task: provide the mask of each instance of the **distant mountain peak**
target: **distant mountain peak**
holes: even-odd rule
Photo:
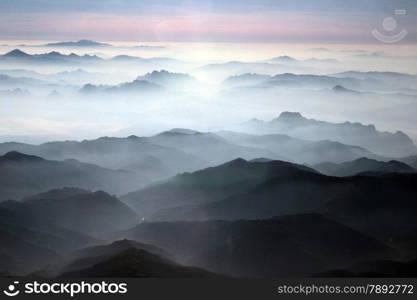
[[[67,47],[65,46],[72,47],[101,47],[105,46],[107,47],[112,45],[106,43],[102,43],[86,39],[82,39],[77,41],[59,42],[53,43],[49,43],[43,46],[50,47]]]
[[[400,137],[400,138],[408,140],[410,143],[414,143],[413,142],[409,136],[403,132],[401,131],[396,131],[394,134],[394,136]]]
[[[15,49],[5,54],[4,55],[4,56],[9,57],[26,57],[30,56],[30,55],[24,52],[19,49]]]
[[[332,88],[332,91],[337,92],[346,93],[350,93],[359,94],[359,92],[349,89],[346,88],[340,85],[337,85]]]
[[[324,174],[334,176],[351,176],[361,174],[370,174],[393,173],[414,173],[417,171],[415,169],[405,163],[396,160],[384,161],[379,161],[374,159],[370,159],[365,157],[362,157],[352,161],[347,161],[340,164],[335,164],[327,163],[319,164],[315,166],[318,170]]]
[[[155,70],[150,73],[151,74],[167,74],[172,73],[164,69],[159,70],[161,71]]]
[[[282,56],[279,56],[272,59],[274,61],[279,61],[294,62],[298,60],[294,58],[286,55]]]
[[[155,136],[187,136],[192,135],[201,134],[201,132],[189,129],[181,128],[173,128],[173,129],[166,131],[160,133]]]
[[[59,52],[57,51],[52,51],[50,52],[45,54],[45,55],[50,56],[61,56],[64,55]]]
[[[196,79],[188,74],[184,73],[178,73],[170,72],[166,70],[162,69],[163,70],[155,70],[142,76],[137,77],[137,80],[145,80],[159,84],[166,83],[167,83],[172,80],[177,81],[174,83],[188,82],[192,82],[196,81]]]
[[[94,41],[85,39],[82,39],[80,40],[76,43],[83,44],[99,44],[99,43]]]
[[[290,112],[286,111],[281,113],[278,118],[274,119],[277,121],[291,122],[302,121],[307,120],[298,112]]]
[[[253,118],[248,121],[248,122],[255,123],[259,123],[257,124],[261,123],[264,123],[264,121],[257,118]]]
[[[180,73],[176,73],[168,71],[164,69],[160,69],[162,70],[155,70],[151,72],[146,74],[145,77],[148,76],[164,76],[171,75],[180,75],[189,76],[186,74]]]
[[[250,163],[244,159],[239,157],[240,158],[237,158],[222,165],[225,166],[234,166],[239,165],[246,164]]]
[[[174,133],[191,134],[195,134],[200,133],[199,131],[191,130],[192,129],[180,128],[174,128],[168,131]]]
[[[125,55],[117,55],[112,58],[112,60],[126,61],[135,60],[139,60],[142,58],[133,56]]]
[[[354,162],[360,163],[365,162],[377,162],[377,160],[368,158],[366,157],[363,157],[359,158],[353,161]]]

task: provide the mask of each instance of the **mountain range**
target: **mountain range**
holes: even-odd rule
[[[34,86],[51,84],[68,84],[72,85],[95,84],[112,83],[115,81],[109,73],[90,72],[80,68],[54,73],[41,73],[25,69],[4,69],[0,70],[0,74],[3,75],[10,76],[6,81],[4,76],[2,82],[10,88],[9,84],[13,84],[21,86],[29,85]]]
[[[200,84],[195,78],[187,74],[169,72],[165,70],[155,71],[138,77],[133,81],[119,84],[115,86],[98,85],[86,84],[81,88],[80,92],[85,93],[95,93],[99,92],[103,94],[110,93],[128,93],[135,92],[133,93],[144,92],[161,92],[166,89],[177,90],[187,90],[191,88],[197,88]]]
[[[181,213],[181,209],[177,212],[176,210],[181,207],[190,205],[192,209],[195,205],[204,205],[228,198],[238,194],[245,194],[255,189],[261,185],[274,179],[280,180],[286,177],[293,177],[302,176],[308,173],[306,170],[310,170],[314,177],[315,171],[305,166],[276,161],[264,163],[248,162],[242,159],[237,159],[219,166],[209,168],[191,173],[181,174],[164,181],[125,195],[121,199],[127,203],[136,210],[141,217],[146,218],[151,217],[159,211],[171,209],[176,213]]]
[[[116,198],[103,192],[94,192],[73,188],[63,188],[31,196],[21,201],[8,201],[0,202],[0,252],[2,256],[0,263],[0,271],[18,275],[25,275],[40,269],[52,269],[68,260],[72,252],[90,245],[101,243],[100,237],[115,231],[129,228],[138,222],[136,214]]]
[[[103,60],[95,55],[79,55],[72,53],[68,55],[62,54],[56,51],[51,52],[42,54],[28,54],[18,49],[16,49],[0,56],[0,63],[6,64],[11,63],[20,65],[29,64],[64,64],[97,63]]]
[[[414,88],[415,90],[417,79],[417,75],[408,74],[395,72],[375,72],[377,71],[369,72],[346,71],[338,73],[332,74],[330,76],[341,78],[349,77],[350,78],[355,78],[361,80],[365,80],[369,79],[381,82],[386,86],[384,87],[389,87],[393,89],[401,89]]]
[[[187,74],[183,73],[174,73],[164,70],[159,71],[154,71],[138,77],[136,80],[140,80],[150,82],[170,89],[181,90],[199,87],[200,83],[195,78]]]
[[[416,169],[417,169],[417,155],[413,155],[415,156],[404,157],[406,158],[401,158],[400,161],[410,165],[411,166]]]
[[[103,192],[92,192],[75,188],[55,189],[16,201],[0,202],[0,235],[3,234],[0,252],[7,254],[0,263],[0,271],[15,274],[34,272],[40,276],[176,277],[217,277],[221,274],[246,277],[311,276],[318,274],[341,274],[334,271],[361,272],[350,268],[358,264],[377,260],[398,262],[399,266],[415,259],[417,226],[416,219],[416,173],[388,173],[374,171],[355,176],[338,178],[326,176],[307,166],[262,158],[249,161],[240,159],[192,173],[185,173],[153,184],[118,199]]]
[[[324,89],[332,88],[336,86],[341,86],[348,90],[371,91],[378,91],[415,89],[415,84],[417,79],[417,75],[412,75],[403,73],[385,72],[362,72],[350,71],[337,73],[326,75],[317,75],[313,73],[309,74],[299,74],[299,72],[289,73],[287,72],[280,74],[276,71],[276,75],[266,74],[264,72],[258,73],[252,71],[248,73],[239,72],[239,75],[234,75],[225,79],[223,83],[225,87],[251,87],[266,88],[279,87],[302,88],[319,88]],[[289,59],[282,58],[278,61],[281,63],[288,63]]]
[[[374,125],[364,125],[360,123],[353,123],[349,122],[339,123],[333,123],[306,118],[297,112],[283,112],[276,118],[270,121],[264,121],[253,119],[247,122],[234,126],[234,130],[257,134],[285,134],[302,139],[327,140],[335,141],[349,145],[361,146],[377,154],[389,157],[403,157],[415,154],[417,150],[413,142],[405,133],[398,131],[394,133],[377,131]]]
[[[61,277],[105,277],[110,278],[115,277],[119,278],[124,277],[149,278],[214,278],[218,277],[217,275],[199,268],[194,267],[184,266],[163,257],[153,254],[141,249],[130,248],[115,255],[97,260],[96,258],[93,265],[84,269],[80,269],[62,274]]]
[[[352,176],[357,174],[370,172],[379,173],[413,173],[417,172],[416,169],[404,163],[394,160],[386,162],[379,161],[367,158],[359,158],[359,159],[352,161],[345,162],[338,164],[326,162],[324,163],[314,165],[313,168],[319,171],[324,174],[334,176]]]
[[[186,63],[175,59],[164,57],[141,58],[133,56],[119,55],[107,59],[94,55],[84,54],[86,55],[79,55],[74,53],[64,54],[57,51],[53,51],[48,53],[36,54],[29,54],[19,49],[15,49],[0,56],[0,66],[5,66],[14,68],[18,67],[25,68],[29,66],[67,66],[72,68],[82,66],[101,66],[105,65],[110,66],[132,65],[140,67],[153,68],[159,68],[163,67],[173,68],[182,66]]]
[[[316,69],[312,67],[294,64],[290,65],[286,64],[266,62],[250,62],[232,61],[228,61],[230,62],[210,64],[199,67],[193,71],[196,73],[208,75],[220,81],[226,80],[229,76],[236,76],[236,74],[255,73],[272,75],[281,73],[290,72],[299,74],[302,73],[316,73]]]
[[[262,88],[284,87],[297,88],[317,88],[324,89],[332,88],[335,86],[343,86],[348,88],[361,90],[372,89],[378,84],[378,82],[374,82],[370,79],[359,79],[347,77],[334,77],[325,75],[303,74],[298,74],[288,73],[273,75],[262,75],[250,73],[248,74],[238,75],[227,78],[224,82],[225,85],[231,87],[246,87],[244,86]]]
[[[27,154],[41,156],[47,159],[56,160],[76,159],[80,161],[101,166],[112,169],[128,169],[146,177],[155,174],[157,178],[168,177],[180,172],[195,170],[208,165],[199,158],[183,152],[178,149],[160,146],[150,143],[146,138],[142,138],[135,136],[131,136],[126,138],[119,138],[103,137],[95,140],[52,142],[36,145],[20,143],[4,143],[0,144],[0,154],[6,153],[10,151],[18,151]],[[152,159],[155,163],[149,164],[148,159]],[[145,169],[141,168],[146,165]]]
[[[111,47],[112,45],[107,43],[103,43],[97,42],[90,40],[80,40],[78,41],[62,42],[48,43],[44,45],[42,45],[40,46],[47,47],[94,47]]]
[[[284,134],[277,134],[257,135],[227,131],[215,133],[233,143],[248,147],[256,147],[266,149],[278,155],[288,161],[295,161],[301,163],[311,164],[317,162],[321,162],[325,159],[332,162],[342,162],[364,157],[383,159],[385,158],[375,154],[364,148],[357,146],[352,146],[329,140],[316,141],[312,141],[294,138]]]
[[[17,88],[38,85],[43,85],[47,83],[43,81],[38,79],[34,79],[29,77],[15,77],[3,74],[0,74],[0,86],[4,86],[8,88]]]
[[[131,82],[128,82],[113,86],[103,85],[98,85],[86,84],[78,91],[83,94],[94,94],[99,93],[102,95],[111,95],[117,93],[117,94],[124,93],[156,93],[165,91],[162,86],[143,80],[137,79]]]
[[[206,132],[201,132],[177,128],[147,138],[148,141],[153,144],[165,147],[176,148],[195,157],[198,157],[207,162],[207,166],[217,165],[231,160],[237,157],[242,157],[246,159],[252,159],[260,157],[279,158],[284,158],[278,154],[266,149],[254,146],[244,146],[229,142],[229,141],[214,133]]]
[[[396,201],[405,203],[399,209],[398,215],[403,215],[406,224],[413,223],[409,219],[416,207],[411,205],[417,191],[411,184],[417,178],[415,173],[394,173],[386,175],[378,172],[360,176],[338,178],[325,176],[308,167],[279,161],[246,161],[242,159],[237,159],[226,164],[189,174],[180,175],[163,182],[138,190],[120,198],[135,209],[139,215],[149,221],[209,220],[263,219],[288,214],[319,212],[328,212],[330,207],[338,207],[344,203],[366,197],[361,205],[380,201],[380,209],[391,209],[390,198],[397,193]],[[378,191],[373,190],[379,185]]]
[[[37,156],[29,155],[13,151],[0,156],[0,190],[1,200],[18,199],[29,196],[33,194],[46,191],[50,189],[71,186],[95,190],[100,189],[113,193],[124,193],[137,187],[149,183],[149,179],[142,175],[133,172],[112,170],[104,168],[91,164],[82,163],[74,159],[62,161],[57,161],[47,160]]]
[[[286,45],[249,45],[242,50],[238,44],[212,46],[181,43],[142,45],[100,42],[85,39],[13,46],[1,44],[0,65],[0,96],[2,104],[0,121],[0,277],[11,277],[66,281],[70,278],[183,278],[374,277],[417,277],[417,149],[416,145],[417,75],[409,73],[417,57],[364,50],[314,50],[321,53],[294,51],[282,56]],[[260,52],[248,54],[254,46]]]

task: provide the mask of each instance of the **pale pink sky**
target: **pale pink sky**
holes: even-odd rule
[[[53,0],[1,0],[0,5],[0,39],[19,39],[23,40],[38,39],[82,39],[121,40],[223,41],[328,42],[356,42],[361,43],[374,41],[370,33],[374,29],[381,29],[383,18],[393,15],[395,7],[407,9],[407,16],[397,17],[399,26],[408,30],[410,34],[404,42],[413,42],[417,40],[417,0],[359,0],[355,1],[329,0],[300,0],[296,1],[282,0],[231,0],[227,1],[213,0],[159,0],[125,1],[121,0],[103,1],[93,0],[87,1],[75,0],[71,1]]]

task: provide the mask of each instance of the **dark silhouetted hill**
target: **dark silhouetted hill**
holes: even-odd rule
[[[12,214],[13,218],[9,218],[16,224],[28,227],[34,225],[41,227],[46,227],[48,226],[66,229],[84,234],[95,236],[100,236],[135,225],[138,220],[136,214],[127,206],[121,202],[115,197],[100,191],[96,192],[82,191],[70,189],[65,189],[58,191],[52,191],[30,197],[22,202],[14,202],[2,204],[6,211]]]
[[[238,276],[259,276],[263,277],[290,276],[307,276],[333,267],[348,266],[361,261],[369,259],[393,257],[394,251],[378,241],[350,228],[315,214],[287,216],[265,220],[257,220],[186,222],[143,223],[123,234],[128,237],[163,247],[187,263],[208,269],[212,271]]]
[[[121,252],[118,254],[85,269],[64,273],[61,277],[129,277],[152,278],[214,278],[219,276],[199,268],[183,266],[165,258],[155,255],[141,249],[132,248]]]

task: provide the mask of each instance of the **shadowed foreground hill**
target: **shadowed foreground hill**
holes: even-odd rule
[[[152,254],[144,250],[140,249],[130,248],[116,255],[106,259],[85,269],[65,273],[60,277],[129,277],[152,278],[214,278],[219,276],[199,268],[189,267],[183,266],[160,256]]]
[[[41,268],[49,268],[65,259],[68,259],[68,255],[77,249],[99,243],[99,238],[115,231],[127,229],[138,223],[137,215],[128,207],[117,199],[103,192],[93,192],[72,188],[66,188],[58,190],[53,190],[27,198],[22,201],[6,201],[0,203],[0,252],[1,256],[0,263],[0,272],[6,272],[17,275],[23,275]]]
[[[113,86],[103,85],[98,85],[86,84],[78,91],[83,94],[94,94],[98,93],[103,96],[110,94],[116,94],[145,93],[145,94],[152,93],[164,92],[164,89],[162,86],[143,80],[133,80],[135,81],[122,83],[118,85]]]
[[[6,228],[0,224],[0,272],[9,271],[13,274],[21,274],[42,266],[55,263],[60,259],[60,255],[56,252],[48,248],[48,245],[42,245],[42,243],[37,244],[33,241],[28,240],[16,233],[11,232]],[[45,243],[46,239],[43,240]]]
[[[161,146],[175,148],[194,156],[202,159],[208,163],[205,167],[221,164],[239,157],[246,159],[252,159],[260,157],[267,157],[273,159],[289,160],[282,156],[262,147],[254,146],[244,146],[235,144],[228,141],[219,135],[212,133],[207,133],[177,128],[146,138],[151,143]]]
[[[12,223],[29,227],[33,225],[46,227],[49,226],[63,228],[89,235],[99,235],[127,228],[134,225],[137,221],[137,215],[127,206],[114,197],[101,191],[96,192],[74,189],[63,189],[59,190],[55,190],[30,197],[23,202],[9,201],[1,203],[0,207],[13,216],[9,222]]]
[[[110,244],[92,246],[78,250],[70,255],[71,262],[66,264],[55,273],[62,274],[71,272],[86,269],[91,267],[123,252],[130,249],[135,249],[142,250],[169,260],[176,261],[172,254],[158,247],[151,245],[131,240],[123,239],[114,242]]]
[[[331,217],[351,227],[371,235],[388,244],[401,250],[406,258],[413,259],[417,250],[417,174],[378,174],[371,176],[362,176],[345,178],[345,180],[354,184],[349,190],[341,190],[333,195],[333,201],[326,203],[324,210]]]
[[[166,258],[173,259],[172,255],[166,251],[158,247],[154,246],[150,244],[141,243],[136,241],[124,239],[122,240],[116,241],[112,243],[107,245],[103,245],[93,246],[85,248],[79,250],[75,253],[75,257],[82,258],[88,257],[107,256],[114,255],[125,250],[132,248],[137,249],[141,249],[149,252]]]
[[[174,222],[144,223],[122,234],[128,238],[142,241],[162,247],[173,253],[184,263],[199,266],[216,272],[239,276],[306,276],[322,271],[343,266],[347,267],[357,262],[372,259],[393,257],[396,252],[378,241],[350,228],[316,214],[305,214],[307,215],[287,216],[267,220],[239,221]]]

